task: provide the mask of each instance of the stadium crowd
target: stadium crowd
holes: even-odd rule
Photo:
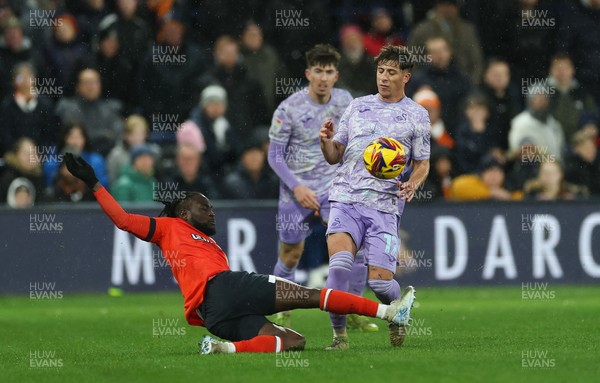
[[[327,0],[210,1],[198,0],[0,0],[0,178],[0,201],[16,208],[54,201],[76,202],[94,200],[87,187],[68,172],[61,158],[65,152],[78,153],[92,165],[101,183],[120,201],[154,201],[158,191],[200,191],[212,199],[275,199],[279,191],[279,181],[266,162],[269,124],[277,104],[305,85],[303,53],[317,43],[332,43],[342,55],[337,86],[348,90],[356,97],[377,92],[373,58],[386,43],[408,45],[416,65],[406,93],[430,112],[432,147],[430,176],[415,198],[421,203],[439,200],[569,200],[600,197],[599,115],[600,85],[600,0],[475,0],[379,1]]]

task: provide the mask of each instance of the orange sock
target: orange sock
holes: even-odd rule
[[[244,352],[279,352],[283,350],[283,342],[281,338],[277,336],[263,335],[260,335],[248,340],[233,342],[237,353]]]
[[[365,298],[341,291],[331,289],[323,288],[320,294],[320,304],[319,306],[321,310],[337,314],[357,314],[372,317],[377,317],[378,311],[380,304]]]

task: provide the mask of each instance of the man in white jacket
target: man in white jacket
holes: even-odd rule
[[[563,158],[565,147],[565,142],[564,133],[560,124],[549,112],[549,96],[553,91],[553,87],[537,86],[527,87],[527,108],[522,112],[513,118],[509,135],[509,147],[512,152],[519,152],[522,146],[527,145],[534,146],[527,151],[526,155],[536,157],[530,162],[538,162],[550,158],[558,160]]]

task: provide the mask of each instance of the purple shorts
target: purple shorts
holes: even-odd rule
[[[379,267],[395,272],[400,243],[398,235],[398,225],[399,217],[395,214],[386,213],[358,204],[349,204],[338,202],[332,202],[330,215],[328,224],[327,235],[342,232],[348,233],[352,238],[358,250],[363,246],[366,264]]]
[[[315,214],[314,210],[303,208],[295,199],[287,202],[279,200],[278,213],[276,219],[276,228],[281,242],[287,244],[296,244],[305,240],[310,234],[310,223]],[[330,204],[328,200],[328,195],[324,194],[317,198],[320,205],[319,213],[323,221],[327,222],[330,212]]]

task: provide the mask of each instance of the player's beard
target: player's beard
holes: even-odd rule
[[[212,236],[216,234],[216,229],[214,225],[210,224],[204,224],[197,228],[200,230],[204,233],[209,236]]]
[[[206,222],[207,223],[194,222],[193,226],[197,229],[201,231],[203,233],[209,236],[212,236],[216,234],[216,228],[214,223]]]

